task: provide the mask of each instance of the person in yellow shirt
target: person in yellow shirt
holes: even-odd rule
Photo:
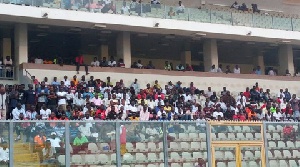
[[[72,82],[73,80],[74,84],[75,85],[77,86],[79,81],[78,80],[76,74],[75,76],[74,74]]]
[[[156,89],[161,89],[161,87],[158,83],[158,79],[157,81],[156,79],[153,87]]]
[[[172,108],[168,101],[165,103],[164,110],[167,114],[168,113],[172,110]]]

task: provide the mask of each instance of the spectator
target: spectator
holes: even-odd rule
[[[257,13],[255,12],[260,13],[260,11],[257,6],[257,4],[251,4],[253,13]]]
[[[226,68],[225,72],[226,74],[231,73],[232,73],[230,69],[230,65],[227,65]]]
[[[8,144],[5,140],[4,142],[1,142],[0,145],[0,163],[2,163],[7,164],[9,161],[9,153]]]
[[[4,120],[6,119],[7,109],[7,103],[8,97],[7,99],[8,94],[6,92],[5,87],[0,85],[0,119]]]
[[[106,59],[106,57],[103,57],[102,61],[100,63],[100,67],[108,67],[108,63]]]
[[[211,70],[210,68],[210,72],[217,72],[217,68],[216,70],[215,65],[212,65]]]
[[[177,15],[181,13],[185,13],[184,12],[185,9],[183,3],[182,5],[182,1],[179,1],[178,3],[177,12],[176,10]]]
[[[80,55],[75,58],[76,68],[77,74],[79,74],[79,70],[80,66],[85,66],[85,71],[87,76],[89,74],[88,71],[88,66],[84,64],[84,59],[83,55]]]
[[[36,136],[34,138],[34,152],[37,152],[39,155],[41,163],[43,160],[43,156],[42,151],[45,147],[46,141],[46,136],[45,136],[43,131],[41,129]]]
[[[273,67],[270,67],[268,74],[268,75],[272,76],[276,76],[276,73],[273,69]]]
[[[185,67],[186,71],[193,71],[193,67],[191,65],[187,64],[186,65],[186,69]]]
[[[143,65],[141,64],[141,60],[138,60],[137,65],[136,63],[137,68],[141,68],[139,69],[143,68]]]
[[[112,55],[109,62],[108,60],[108,66],[111,67],[116,67],[117,65],[116,61],[115,61],[113,56]]]
[[[165,61],[165,64],[164,69],[170,71],[171,71],[171,66],[168,61]]]
[[[285,73],[285,76],[291,76],[291,74],[288,69],[287,69]]]
[[[149,61],[148,66],[147,64],[146,69],[155,69],[155,67],[152,63],[152,61]]]
[[[218,73],[223,73],[222,66],[222,64],[219,64],[219,66],[217,70]]]
[[[236,64],[233,72],[235,74],[240,74],[240,67],[237,65]]]
[[[97,59],[97,57],[94,57],[94,59],[91,63],[91,66],[94,67],[99,67],[100,65],[100,63]]]
[[[184,71],[185,69],[183,65],[182,64],[178,64],[180,65],[176,66],[176,70],[179,71]]]
[[[123,68],[125,68],[124,60],[123,59],[119,59],[118,64],[117,66]]]
[[[23,115],[27,115],[25,114],[25,110],[22,108],[21,103],[18,103],[16,108],[15,109],[14,108],[12,112],[13,120],[19,120],[19,116],[22,112]]]
[[[239,7],[240,7],[236,1],[231,5],[230,9],[231,8],[239,9]]]
[[[294,126],[289,125],[285,125],[285,127],[283,129],[283,137],[285,141],[295,141],[296,139],[295,131],[293,127]]]

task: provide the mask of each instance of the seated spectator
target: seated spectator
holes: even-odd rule
[[[200,158],[198,158],[198,161],[196,166],[194,167],[206,167],[206,163],[205,163],[204,159]]]
[[[94,57],[94,61],[91,62],[91,66],[94,67],[99,67],[100,65],[100,63],[97,59],[97,57]]]
[[[108,66],[111,67],[116,67],[117,65],[116,61],[115,61],[113,56],[111,56],[110,60],[108,62]]]
[[[141,60],[138,60],[136,66],[136,67],[141,69],[142,67],[143,69],[143,65],[141,64]]]
[[[179,71],[184,71],[185,69],[183,65],[182,64],[178,64],[180,65],[176,66],[176,70]]]
[[[170,7],[169,11],[168,12],[168,17],[169,15],[171,19],[173,15],[174,16],[175,16],[175,12],[173,8],[174,7]]]
[[[146,69],[155,69],[155,67],[152,63],[152,61],[149,61],[148,66],[147,64]]]
[[[273,67],[270,67],[268,74],[268,75],[272,76],[276,76],[276,73],[273,69]]]
[[[240,67],[237,65],[236,64],[233,72],[235,74],[240,74]]]
[[[35,64],[43,64],[43,59],[37,58],[35,60]]]
[[[8,143],[5,141],[4,141],[0,143],[0,163],[3,164],[3,163],[5,164],[9,163],[9,154]]]
[[[232,73],[230,69],[230,65],[227,65],[226,68],[225,72],[226,74],[231,73]]]
[[[177,12],[176,10],[177,15],[180,13],[184,13],[185,8],[183,4],[182,5],[182,1],[179,1],[178,3]]]
[[[217,70],[218,73],[223,73],[222,66],[222,64],[219,64],[219,66]]]
[[[106,59],[106,57],[103,57],[102,61],[100,63],[100,67],[108,67],[108,63]]]
[[[240,5],[238,9],[238,10],[247,11],[248,11],[248,9],[245,3],[242,3],[241,7]]]
[[[51,144],[52,143],[48,140],[46,140],[45,145],[46,146],[42,149],[43,159],[43,163],[48,164],[56,163],[55,162],[55,151]]]
[[[288,69],[287,69],[285,73],[285,76],[291,76],[291,74]]]
[[[285,141],[295,141],[296,137],[295,131],[292,125],[285,125],[285,127],[283,129],[283,137]]]
[[[193,71],[193,67],[191,65],[187,64],[186,65],[186,71]]]
[[[124,60],[123,59],[119,59],[117,66],[118,67],[125,68]]]
[[[87,145],[89,141],[88,140],[85,136],[82,136],[81,132],[79,132],[78,131],[77,136],[74,140],[73,143],[73,153],[75,154],[79,152],[80,151],[85,151],[87,154],[88,150],[88,145]]]
[[[90,74],[88,72],[88,67],[85,63],[84,65],[84,59],[83,55],[80,55],[76,57],[75,60],[77,74],[79,74],[79,70],[80,66],[84,66],[85,68],[86,75]]]
[[[239,7],[240,7],[236,1],[231,5],[230,9],[231,8],[239,9]]]
[[[165,61],[165,64],[164,69],[170,71],[172,70],[170,63],[167,61]]]
[[[212,65],[210,71],[211,72],[217,72],[217,68],[216,70],[215,65]]]
[[[127,2],[123,1],[123,5],[121,9],[121,14],[130,14],[130,7],[125,3]]]
[[[258,12],[256,13],[260,13],[260,10],[258,9],[257,4],[251,4],[253,12],[253,13]]]

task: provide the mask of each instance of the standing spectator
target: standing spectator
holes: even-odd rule
[[[288,88],[286,88],[284,94],[284,98],[285,96],[286,101],[290,101],[291,97],[291,95],[289,91],[288,92]]]
[[[88,66],[84,64],[84,59],[83,55],[80,55],[75,58],[76,68],[77,74],[79,74],[79,70],[80,66],[84,66],[85,68],[86,75],[90,74],[88,72]]]
[[[294,120],[298,120],[299,118],[300,113],[299,112],[299,101],[296,97],[296,94],[294,94],[293,93],[292,98],[290,101],[293,112],[293,114]]]
[[[180,13],[184,13],[185,8],[183,4],[182,5],[182,1],[179,1],[178,3],[177,12],[176,10],[177,15]]]
[[[4,63],[6,71],[6,77],[12,78],[13,76],[13,69],[12,71],[13,67],[13,62],[10,56],[6,56],[6,59],[4,59]]]
[[[9,106],[6,116],[7,121],[8,119],[12,119],[13,118],[11,114],[12,114],[13,108],[14,110],[17,106],[18,102],[18,90],[17,92],[16,87],[17,86],[13,87],[9,95]]]
[[[6,165],[9,161],[9,154],[8,143],[5,141],[0,143],[1,144],[0,147],[0,163],[5,163]]]
[[[4,120],[6,119],[7,105],[7,94],[4,86],[1,85],[0,88],[0,119]]]
[[[26,107],[28,107],[32,105],[36,105],[36,93],[33,89],[33,85],[31,84],[28,85],[28,90],[26,90],[25,95],[26,103]]]
[[[25,117],[26,113],[25,115],[25,110],[23,109],[21,104],[19,103],[18,103],[16,108],[12,110],[12,114],[13,120],[19,120],[19,115],[22,113]]]
[[[44,149],[46,141],[46,137],[43,131],[41,129],[36,136],[34,138],[34,152],[37,152],[40,158],[41,163],[43,161],[43,157],[42,150]]]
[[[45,83],[46,82],[42,81],[40,87],[37,88],[37,92],[38,102],[37,106],[38,110],[40,110],[42,105],[45,104],[46,104],[47,100],[47,97],[49,93],[49,91],[47,87],[45,87]]]
[[[255,71],[255,74],[260,75],[262,75],[261,67],[259,66],[258,65]]]
[[[140,87],[138,83],[136,82],[138,81],[136,78],[135,81],[131,84],[130,88],[131,87],[134,89],[136,96],[140,90]]]
[[[57,91],[58,106],[58,107],[62,107],[62,108],[65,112],[67,103],[66,101],[66,98],[67,92],[64,91],[62,87],[60,87],[58,93]]]

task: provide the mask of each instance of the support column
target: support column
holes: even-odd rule
[[[3,62],[6,56],[12,56],[11,43],[11,38],[3,38],[1,42],[1,53],[3,60],[0,60]]]
[[[292,45],[281,45],[280,44],[278,53],[279,63],[279,67],[278,71],[279,75],[285,75],[286,70],[288,69],[291,74],[293,75],[295,70],[294,69],[293,54],[293,50]]]
[[[203,50],[204,69],[206,72],[210,70],[211,66],[214,65],[215,65],[217,69],[218,65],[218,50],[217,43],[216,39],[208,39],[204,41]]]
[[[264,61],[263,52],[259,51],[257,56],[255,56],[253,61],[255,61],[253,63],[255,66],[256,69],[256,66],[260,66],[260,68],[263,76],[265,73],[265,66]]]
[[[122,58],[124,61],[126,69],[131,67],[131,50],[130,33],[128,32],[122,32],[118,34],[117,40],[116,45],[117,43],[117,59]]]
[[[26,63],[28,62],[28,37],[27,24],[22,24],[22,23],[20,24],[16,24],[15,26],[14,33],[15,43],[14,48],[15,54],[14,58],[15,64],[18,68],[19,64]]]
[[[101,47],[100,58],[102,61],[103,57],[106,57],[106,60],[110,60],[108,48],[108,45],[103,45],[102,43]]]
[[[192,65],[191,64],[191,51],[185,51],[181,52],[181,62],[184,67],[186,64]]]

